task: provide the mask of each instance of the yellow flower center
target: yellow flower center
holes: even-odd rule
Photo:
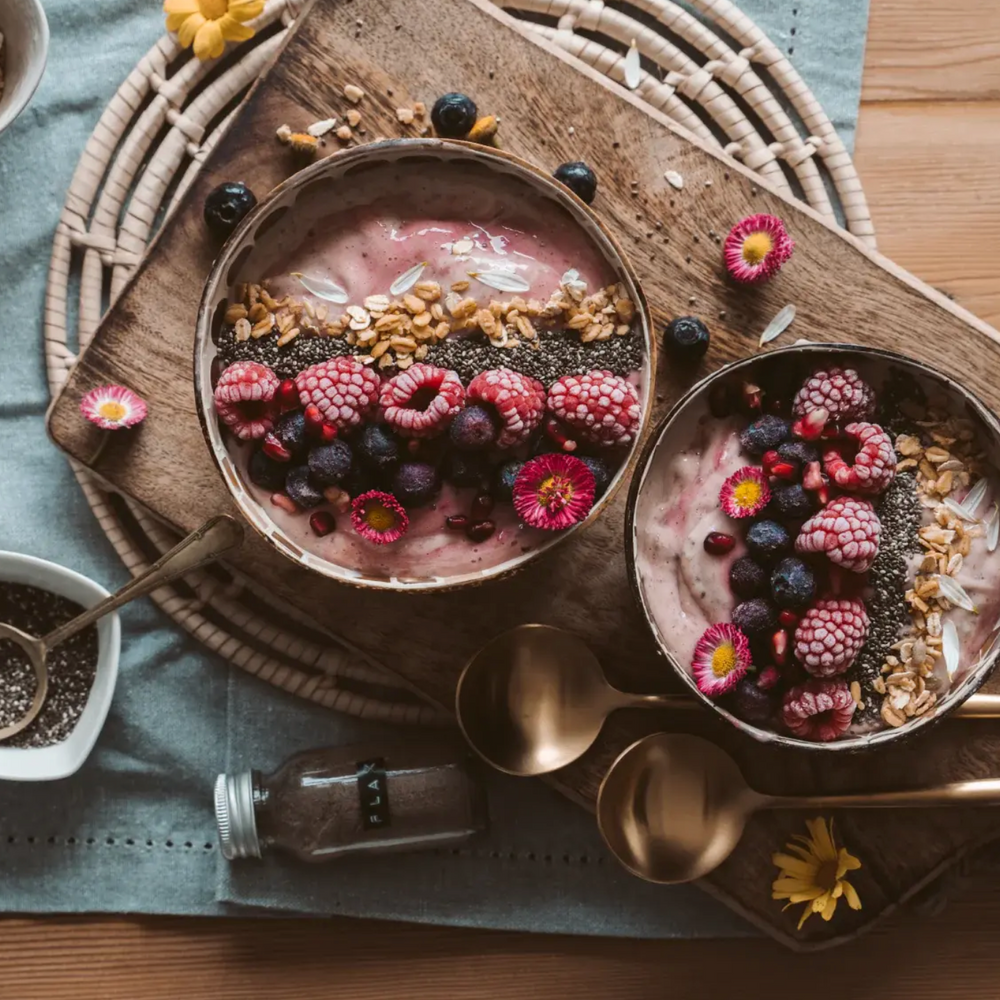
[[[837,880],[838,860],[821,861],[816,868],[815,881],[815,885],[821,888],[826,892],[831,891],[836,887]]]
[[[748,479],[740,483],[734,490],[733,495],[736,505],[741,509],[749,509],[760,501],[762,494],[761,485],[756,480]]]
[[[720,645],[714,652],[712,656],[712,670],[716,677],[725,677],[736,665],[737,659],[734,645],[730,641]]]
[[[573,498],[573,487],[571,482],[561,476],[548,475],[539,486],[537,495],[539,504],[551,511],[558,511],[567,505]]]
[[[380,504],[374,504],[365,508],[364,517],[365,521],[369,527],[378,532],[384,532],[393,528],[396,522],[396,516],[394,512],[385,507]]]
[[[126,407],[118,402],[109,400],[100,404],[98,411],[101,417],[110,421],[118,421],[124,418],[127,412]]]
[[[754,265],[760,265],[773,248],[773,242],[770,236],[764,232],[756,232],[746,238],[742,246],[742,257],[747,264]],[[203,5],[206,0],[202,0]]]
[[[228,11],[228,0],[197,0],[201,14],[208,20],[212,21],[221,19]]]

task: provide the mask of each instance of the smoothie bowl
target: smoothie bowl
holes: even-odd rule
[[[626,475],[651,410],[652,342],[647,308],[634,274],[617,244],[590,209],[554,179],[508,153],[462,143],[423,139],[389,141],[346,150],[299,172],[242,223],[223,249],[207,284],[200,311],[195,352],[196,399],[209,447],[243,515],[282,554],[321,574],[359,586],[420,592],[476,583],[513,571],[596,518]]]
[[[997,658],[1000,623],[1000,423],[982,403],[951,379],[903,356],[852,346],[798,345],[730,365],[693,388],[650,435],[633,478],[626,521],[626,548],[633,588],[662,653],[694,693],[742,730],[760,741],[814,749],[851,750],[874,747],[921,730],[965,701],[987,678]]]

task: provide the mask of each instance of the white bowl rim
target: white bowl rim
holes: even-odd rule
[[[37,91],[44,76],[47,65],[50,43],[50,30],[47,16],[40,0],[28,0],[38,16],[38,23],[41,57],[29,66],[24,78],[18,83],[22,90],[19,100],[11,104],[0,113],[0,134],[7,129],[26,108]],[[11,85],[5,78],[4,87]],[[9,43],[5,35],[5,46]]]

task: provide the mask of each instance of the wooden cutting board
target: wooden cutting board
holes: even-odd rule
[[[110,312],[49,413],[50,434],[59,445],[116,488],[184,531],[233,506],[202,441],[192,392],[192,347],[197,303],[213,254],[200,217],[204,194],[223,179],[244,179],[258,194],[268,191],[295,168],[273,133],[282,122],[298,127],[349,109],[341,90],[351,82],[367,92],[360,106],[367,139],[416,133],[397,122],[395,110],[458,88],[474,95],[482,111],[501,115],[503,146],[549,169],[566,160],[584,158],[596,167],[601,185],[595,208],[620,236],[643,281],[658,329],[673,315],[697,312],[713,327],[713,343],[699,374],[752,352],[766,322],[790,301],[799,312],[791,335],[819,341],[853,341],[900,350],[953,374],[1000,409],[1000,339],[996,332],[802,206],[783,201],[743,167],[705,148],[660,116],[646,114],[628,94],[562,52],[541,48],[485,0],[316,0],[266,76],[257,83],[197,180]],[[528,620],[573,628],[593,645],[615,683],[636,691],[676,687],[631,600],[622,553],[624,492],[588,533],[513,578],[462,593],[405,596],[357,591],[302,572],[251,534],[232,563],[376,658],[425,697],[450,708],[460,667],[486,637]],[[839,833],[865,865],[855,878],[865,909],[856,913],[842,907],[830,924],[812,919],[799,934],[795,915],[770,899],[771,853],[802,828],[802,815],[773,813],[755,818],[734,855],[700,884],[776,937],[799,949],[846,939],[885,915],[967,852],[994,837],[995,817],[989,809],[918,813],[845,812],[837,817]],[[994,775],[1000,728],[989,721],[952,722],[877,759],[766,750],[706,713],[680,718],[632,712],[615,716],[590,754],[552,779],[569,796],[590,809],[606,766],[625,745],[651,731],[681,727],[716,739],[735,754],[751,781],[764,791],[800,793],[900,786]],[[750,291],[725,281],[717,238],[741,217],[757,211],[782,215],[799,244],[795,258],[772,284]],[[98,456],[99,434],[78,416],[81,394],[105,381],[129,385],[150,401],[150,415],[138,433],[115,436]],[[662,413],[692,379],[672,372],[665,357],[658,373],[658,410]],[[663,180],[668,169],[684,176],[682,191]]]

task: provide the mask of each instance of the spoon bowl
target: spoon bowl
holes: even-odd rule
[[[0,623],[0,640],[12,641],[22,649],[31,663],[36,679],[35,691],[31,705],[22,717],[9,725],[0,729],[0,741],[6,740],[22,731],[37,717],[43,707],[48,691],[48,674],[46,663],[45,647],[42,641],[9,624]],[[4,680],[0,676],[0,684]]]

